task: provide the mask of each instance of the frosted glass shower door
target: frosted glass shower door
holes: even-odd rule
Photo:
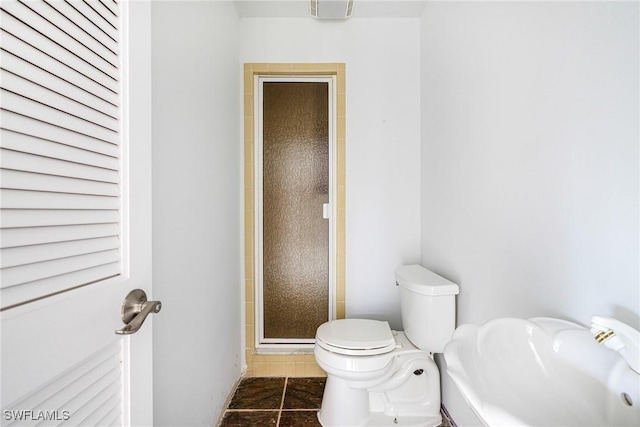
[[[262,136],[262,192],[261,239],[261,271],[260,290],[262,302],[261,343],[312,343],[317,327],[329,319],[330,279],[330,222],[326,214],[331,195],[330,162],[330,81],[262,81]]]

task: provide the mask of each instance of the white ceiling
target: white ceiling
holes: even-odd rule
[[[267,17],[300,18],[307,17],[311,19],[309,12],[309,0],[233,0],[241,17]],[[354,0],[354,11],[351,19],[358,18],[398,18],[419,17],[427,0]],[[318,0],[319,2],[326,1],[336,1],[334,0]]]

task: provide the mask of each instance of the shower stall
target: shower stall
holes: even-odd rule
[[[335,229],[334,225],[335,197],[335,128],[334,119],[335,81],[334,77],[256,76],[255,115],[256,119],[255,150],[255,218],[256,242],[255,246],[256,286],[256,348],[307,347],[313,345],[316,328],[321,324],[335,317],[334,296],[334,261]]]

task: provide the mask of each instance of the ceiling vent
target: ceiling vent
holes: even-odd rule
[[[310,0],[310,13],[314,18],[332,20],[346,19],[352,16],[354,4],[354,0]]]

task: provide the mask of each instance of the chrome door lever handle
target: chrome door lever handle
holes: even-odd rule
[[[137,332],[142,325],[146,318],[151,313],[156,313],[160,312],[162,305],[160,301],[148,301],[146,294],[142,289],[135,289],[128,294],[123,303],[122,308],[122,320],[125,325],[122,329],[116,330],[115,333],[121,335],[128,335]]]

